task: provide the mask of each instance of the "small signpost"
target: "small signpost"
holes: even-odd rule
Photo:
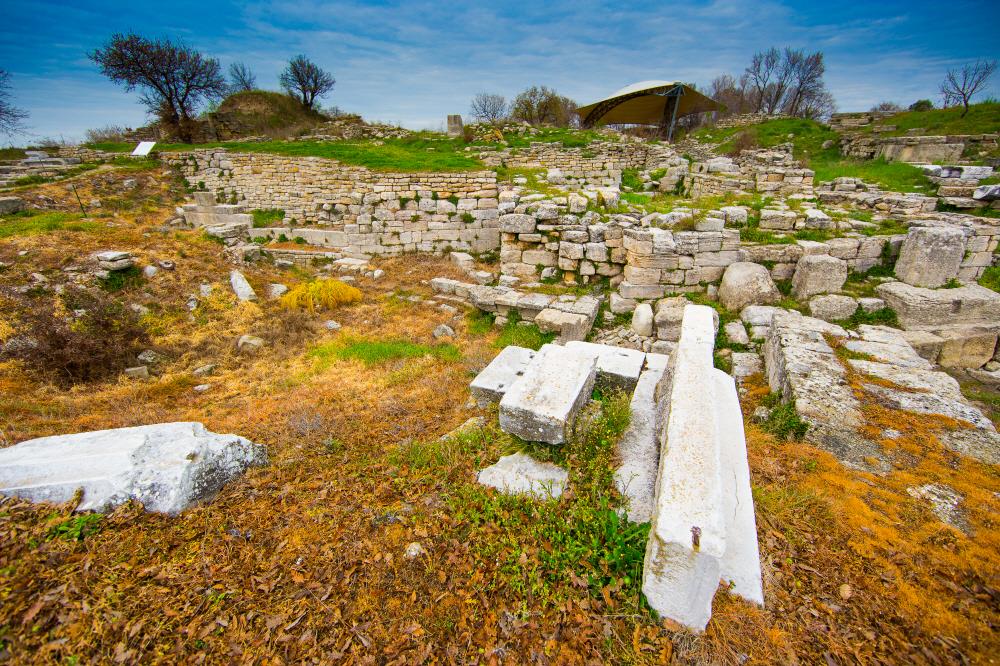
[[[134,157],[148,157],[152,149],[156,143],[155,141],[141,141],[130,155]]]

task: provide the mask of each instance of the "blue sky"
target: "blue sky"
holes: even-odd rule
[[[842,111],[863,110],[884,99],[906,104],[924,96],[938,101],[937,87],[947,69],[979,57],[1000,58],[1000,2],[948,1],[792,2],[773,0],[714,0],[675,2],[602,2],[591,0],[468,3],[430,2],[322,2],[315,0],[280,0],[268,2],[23,2],[0,0],[0,69],[11,71],[14,102],[30,112],[30,137],[80,138],[86,129],[110,124],[143,125],[146,115],[136,99],[102,77],[85,55],[115,30],[178,38],[227,64],[238,59],[252,66],[262,87],[277,89],[277,76],[288,57],[302,52],[336,75],[336,89],[324,102],[375,120],[400,123],[413,128],[440,128],[447,113],[467,113],[469,99],[479,91],[499,92],[510,97],[531,84],[545,84],[585,104],[631,82],[647,79],[678,79],[705,85],[720,72],[740,73],[754,51],[775,45],[824,51],[827,61],[827,82]],[[987,93],[1000,98],[1000,75]]]

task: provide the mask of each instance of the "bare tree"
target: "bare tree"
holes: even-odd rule
[[[511,106],[511,118],[527,122],[533,125],[551,125],[559,127],[575,126],[578,121],[576,114],[577,105],[575,101],[560,95],[555,91],[544,86],[532,86],[521,93],[515,98]]]
[[[803,101],[799,109],[798,117],[806,118],[816,120],[827,120],[836,110],[836,103],[831,93],[824,89],[812,95]]]
[[[471,115],[481,121],[493,124],[507,117],[508,111],[508,105],[505,97],[501,95],[488,93],[483,92],[476,95],[471,102],[470,111]]]
[[[193,126],[192,119],[201,102],[220,98],[225,95],[227,88],[218,60],[205,57],[191,48],[166,38],[151,40],[135,34],[115,33],[103,47],[88,55],[101,69],[102,73],[114,82],[123,85],[127,91],[142,89],[140,101],[178,136],[184,142],[191,142]]]
[[[823,95],[826,91],[824,80],[825,68],[823,53],[818,51],[809,55],[801,51],[790,51],[786,49],[786,56],[791,60],[792,76],[791,86],[784,107],[784,112],[792,117],[801,115],[801,107],[815,97]]]
[[[742,76],[738,83],[732,75],[724,74],[712,80],[709,87],[709,95],[726,107],[724,114],[728,115],[744,113],[748,111],[747,86],[747,76]]]
[[[998,64],[996,60],[978,60],[974,63],[967,64],[957,70],[949,70],[945,79],[940,88],[945,106],[955,106],[961,103],[964,107],[962,117],[968,113],[970,99],[983,89],[996,70]]]
[[[754,97],[754,110],[759,113],[767,102],[768,90],[771,85],[773,77],[780,64],[781,57],[779,50],[773,47],[766,51],[755,53],[750,64],[745,71],[749,84],[753,87]]]
[[[312,109],[318,98],[326,95],[332,90],[336,82],[333,76],[308,59],[303,55],[299,55],[290,60],[285,70],[281,73],[279,80],[283,88],[293,97],[297,97],[306,108]]]
[[[902,107],[897,103],[890,101],[882,101],[870,108],[870,112],[876,112],[899,113],[903,111]]]
[[[234,92],[242,92],[255,90],[257,86],[256,81],[256,76],[248,66],[241,62],[235,62],[230,65],[228,70],[230,83],[230,89]]]
[[[4,70],[0,70],[0,134],[11,136],[21,132],[25,129],[22,122],[28,115],[28,113],[16,107],[9,101],[10,95],[10,73]]]

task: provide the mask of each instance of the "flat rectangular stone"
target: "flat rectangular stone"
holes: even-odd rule
[[[519,381],[510,387],[500,402],[500,425],[504,431],[525,440],[561,444],[565,442],[570,428],[578,412],[590,398],[597,372],[596,357],[557,345],[546,345],[540,350]]]
[[[477,376],[470,385],[470,393],[481,409],[492,402],[499,402],[514,383],[520,379],[529,364],[535,358],[537,351],[516,346],[507,346]]]
[[[617,389],[630,394],[635,388],[645,363],[645,353],[640,351],[626,348],[578,341],[571,341],[566,343],[566,347],[595,356],[597,360],[597,386],[603,390]]]

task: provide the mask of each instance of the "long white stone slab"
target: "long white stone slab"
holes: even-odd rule
[[[514,383],[523,375],[529,364],[535,357],[537,352],[533,350],[516,346],[507,346],[477,376],[470,385],[471,394],[481,408],[492,402],[499,402]]]
[[[236,435],[213,433],[197,422],[176,422],[47,437],[30,440],[0,450],[0,494],[21,497],[32,501],[61,503],[71,500],[78,488],[83,488],[83,499],[77,510],[108,511],[132,498],[138,500],[150,511],[175,514],[197,502],[210,497],[250,466],[266,464],[266,448]]]
[[[604,389],[618,389],[629,394],[634,389],[644,367],[646,354],[640,351],[621,347],[591,343],[582,341],[572,341],[565,343],[568,348],[596,356],[598,374],[596,382],[598,387]]]
[[[722,581],[731,584],[731,591],[749,601],[760,605],[764,604],[758,542],[743,420],[736,385],[733,377],[716,368],[713,372],[716,406],[716,419],[720,445],[720,467],[723,492],[726,537],[725,552],[720,563]]]
[[[580,409],[590,398],[596,376],[596,357],[563,346],[547,345],[541,349],[530,364],[522,377],[509,388],[501,400],[499,416],[501,429],[524,440],[560,444],[566,441],[568,430]]]
[[[661,614],[697,631],[703,630],[711,616],[711,603],[720,580],[720,563],[725,553],[725,529],[719,455],[719,430],[715,415],[715,387],[712,356],[715,335],[712,310],[708,306],[686,305],[684,313],[681,335],[675,354],[668,424],[662,441],[656,499],[644,564],[643,591],[650,606]]]

